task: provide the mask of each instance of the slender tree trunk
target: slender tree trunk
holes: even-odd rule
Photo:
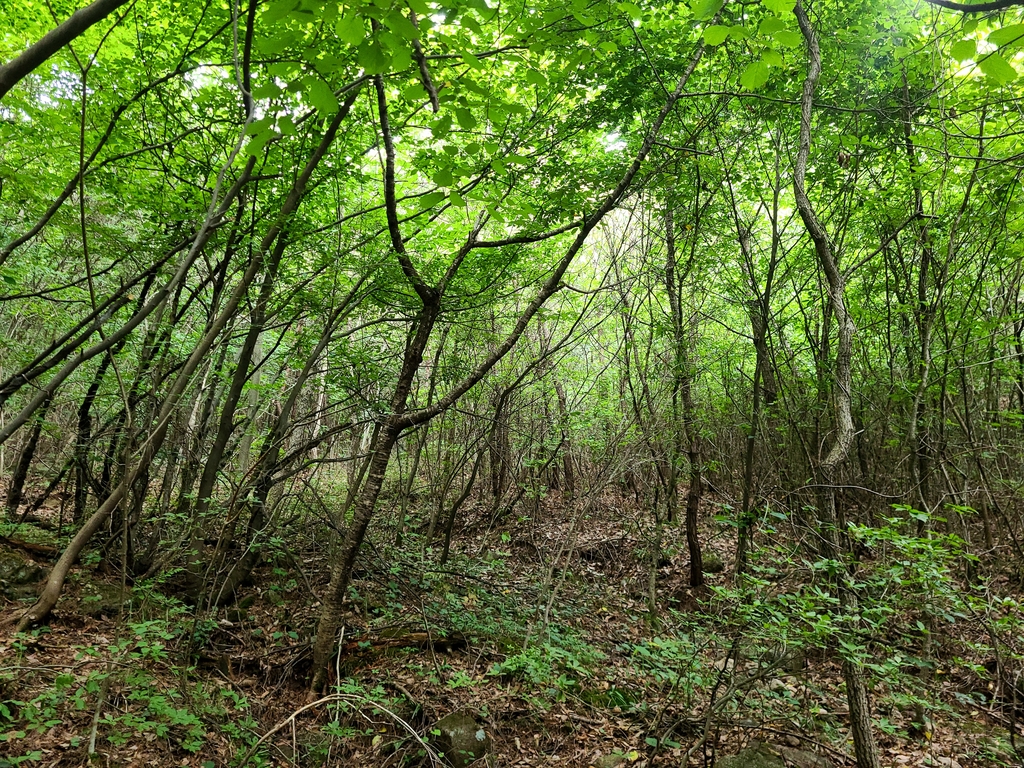
[[[447,562],[449,555],[454,524],[458,511],[470,495],[485,452],[480,449],[472,466],[470,476],[460,495],[450,509],[447,521],[445,526],[443,547],[439,563],[443,567]]]
[[[352,520],[341,545],[332,557],[330,582],[323,598],[323,604],[313,648],[313,674],[310,685],[313,692],[324,689],[337,635],[343,621],[343,603],[356,559],[372,518],[390,460],[390,455],[401,431],[390,423],[382,427],[354,508]]]
[[[689,486],[687,493],[685,527],[688,552],[690,561],[689,581],[692,588],[704,585],[703,560],[698,531],[699,507],[703,490],[701,440],[697,424],[696,409],[692,393],[694,373],[689,346],[688,329],[682,306],[682,275],[677,274],[677,259],[674,220],[671,201],[665,211],[666,245],[665,287],[669,300],[673,334],[673,355],[672,388],[673,418],[670,458],[672,465],[670,473],[672,479],[670,493],[676,493],[676,463],[681,452],[679,426],[681,408],[682,435],[686,441]]]
[[[6,501],[6,515],[9,520],[14,520],[24,495],[24,488],[28,475],[38,444],[50,402],[48,399],[35,415],[34,422],[27,441],[21,451],[11,479]]]
[[[836,435],[835,441],[819,468],[821,511],[819,530],[827,558],[840,564],[835,585],[842,611],[848,618],[857,616],[857,598],[847,571],[847,553],[841,543],[845,538],[845,516],[836,504],[836,483],[838,469],[848,456],[855,435],[852,417],[852,379],[851,366],[854,325],[845,301],[845,278],[838,266],[829,236],[818,219],[806,191],[805,182],[811,142],[811,124],[814,93],[821,70],[821,57],[816,33],[807,16],[801,0],[797,0],[794,11],[807,47],[809,63],[801,99],[800,141],[794,175],[794,196],[799,213],[814,245],[819,262],[827,280],[829,305],[838,325],[833,391]],[[851,659],[844,659],[843,670],[858,768],[880,768],[880,756],[874,736],[863,669]],[[824,340],[828,334],[827,325],[822,331]]]

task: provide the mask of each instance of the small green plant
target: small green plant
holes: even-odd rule
[[[79,647],[77,658],[91,662],[59,671],[50,682],[32,696],[17,698],[3,696],[0,702],[0,742],[6,742],[4,752],[17,754],[15,743],[31,735],[44,733],[58,725],[91,720],[90,713],[97,713],[97,742],[120,747],[137,737],[156,738],[171,746],[193,754],[201,751],[207,743],[207,733],[220,729],[234,743],[249,745],[255,738],[256,726],[247,713],[248,705],[244,698],[230,689],[212,688],[200,682],[170,684],[153,673],[154,664],[162,667],[176,662],[174,645],[181,637],[184,625],[161,619],[127,621],[124,637],[102,648]],[[0,694],[27,687],[12,671],[0,679]],[[15,639],[13,647],[24,653],[25,642]],[[192,669],[186,666],[182,679],[192,679]],[[15,759],[22,762],[32,759],[30,752]],[[73,737],[80,742],[83,736]]]

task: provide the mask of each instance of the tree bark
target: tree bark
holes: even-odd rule
[[[821,506],[819,528],[825,556],[839,565],[834,587],[840,602],[840,610],[849,617],[857,614],[857,600],[847,569],[845,548],[841,544],[845,537],[845,516],[836,504],[836,488],[837,470],[848,456],[855,434],[852,416],[852,380],[851,365],[854,325],[845,301],[845,278],[838,266],[829,236],[817,217],[806,191],[806,172],[810,152],[812,111],[815,89],[821,73],[821,57],[816,33],[807,16],[801,0],[797,0],[794,11],[808,50],[808,69],[802,91],[799,147],[794,173],[794,196],[800,216],[813,243],[818,260],[827,280],[829,306],[838,326],[833,390],[836,435],[835,441],[819,468]],[[851,719],[851,727],[858,768],[880,768],[880,757],[874,737],[866,686],[862,669],[853,660],[844,659],[843,670]],[[827,325],[823,330],[823,338],[828,334]]]
[[[4,97],[17,83],[41,65],[54,54],[96,24],[106,19],[109,15],[128,2],[128,0],[96,0],[91,4],[77,11],[57,27],[44,35],[41,39],[6,64],[0,67],[0,100]]]
[[[34,422],[28,438],[20,454],[11,479],[6,501],[6,513],[8,520],[14,520],[24,495],[24,487],[28,476],[28,472],[36,451],[50,401],[48,399],[34,417]]]

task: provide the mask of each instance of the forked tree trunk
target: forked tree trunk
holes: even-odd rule
[[[423,354],[440,310],[441,299],[464,260],[477,244],[476,239],[484,222],[482,218],[435,287],[424,284],[406,251],[400,231],[395,189],[395,154],[387,112],[386,95],[382,78],[375,77],[380,125],[385,152],[384,198],[392,246],[406,279],[423,303],[415,322],[416,330],[409,338],[391,404],[390,414],[382,419],[378,445],[371,458],[367,477],[356,503],[352,521],[343,542],[331,560],[331,580],[323,605],[314,648],[311,691],[320,691],[325,684],[338,630],[341,626],[343,603],[356,557],[374,513],[393,447],[404,430],[425,423],[454,405],[489,373],[517,343],[539,310],[558,289],[565,274],[593,230],[623,197],[650,152],[666,118],[679,100],[686,84],[702,58],[704,47],[700,44],[674,90],[668,97],[627,171],[597,209],[580,226],[576,236],[520,315],[511,331],[480,364],[432,406],[410,414],[405,413],[413,381],[421,366]],[[535,242],[545,237],[526,236],[503,241],[510,243]]]

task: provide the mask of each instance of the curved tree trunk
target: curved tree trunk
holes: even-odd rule
[[[794,195],[799,214],[812,241],[821,267],[827,279],[829,305],[838,327],[833,391],[836,437],[834,443],[819,467],[821,517],[818,528],[825,557],[841,564],[847,560],[847,547],[842,544],[845,539],[845,515],[837,506],[837,472],[849,455],[855,433],[852,416],[852,346],[855,329],[845,301],[845,278],[839,268],[828,234],[818,219],[807,193],[805,183],[811,140],[811,123],[814,94],[821,71],[821,57],[816,33],[807,16],[801,0],[797,0],[794,10],[808,50],[809,63],[801,100],[800,140],[794,175]],[[853,659],[844,659],[842,666],[850,712],[850,722],[858,768],[880,768],[880,756],[874,737],[866,685],[862,668]],[[857,616],[857,598],[845,566],[841,566],[834,585],[840,604],[840,610],[848,616]],[[827,325],[823,330],[823,339],[828,333]]]

